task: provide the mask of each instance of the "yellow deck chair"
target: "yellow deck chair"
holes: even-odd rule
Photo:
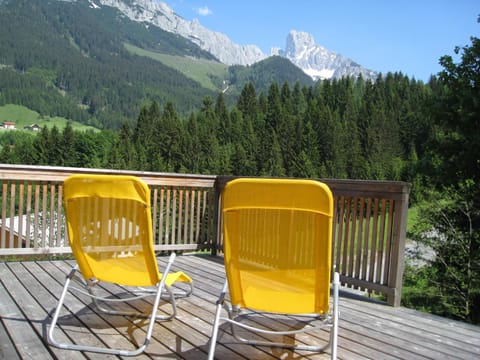
[[[235,339],[245,344],[322,352],[331,347],[331,357],[335,360],[337,351],[339,274],[335,272],[333,284],[333,306],[331,306],[330,288],[332,241],[333,198],[326,184],[311,180],[275,179],[252,179],[242,178],[228,182],[222,194],[221,209],[223,222],[224,256],[226,280],[217,304],[208,357],[213,360],[220,324],[228,321],[232,326],[232,333]],[[238,326],[265,338],[272,335],[293,336],[298,333],[328,328],[330,332],[329,340],[319,345],[296,344],[295,339],[285,342],[255,339],[238,334]],[[260,315],[278,320],[278,314],[282,315],[281,319],[290,319],[296,322],[300,318],[309,320],[298,326],[274,330],[267,328],[247,323],[248,319]],[[227,311],[228,317],[222,316],[222,306]],[[230,296],[230,304],[226,298],[227,289]]]
[[[176,315],[175,297],[190,295],[193,289],[192,279],[182,272],[169,273],[176,254],[171,255],[162,275],[159,271],[153,247],[152,227],[150,203],[150,192],[148,186],[138,178],[131,176],[103,175],[74,175],[67,178],[64,183],[64,205],[69,241],[77,263],[67,277],[48,332],[48,342],[58,348],[131,356],[138,355],[144,351],[150,340],[155,320],[168,320]],[[74,290],[90,296],[99,311],[114,315],[137,316],[149,317],[149,322],[144,343],[132,350],[126,349],[115,349],[58,342],[54,337],[54,332],[63,303],[68,290]],[[150,314],[118,310],[118,301],[132,301],[154,295],[154,303]],[[128,298],[97,296],[94,287],[101,282],[119,284],[129,294]],[[156,314],[163,293],[164,298],[171,302],[172,312],[162,317]],[[73,286],[80,281],[86,290]],[[175,286],[175,291],[171,288],[177,282],[185,285]]]

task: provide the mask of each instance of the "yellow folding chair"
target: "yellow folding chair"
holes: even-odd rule
[[[335,272],[333,284],[333,307],[331,303],[330,289],[332,241],[333,200],[330,190],[325,184],[311,180],[277,179],[252,179],[242,178],[228,182],[222,194],[221,209],[223,224],[224,256],[226,280],[217,304],[208,357],[213,360],[220,324],[226,322],[231,323],[233,337],[241,343],[259,346],[279,347],[320,352],[331,348],[331,358],[335,360],[337,351],[339,275]],[[329,340],[319,345],[296,344],[295,338],[285,342],[276,342],[266,338],[273,335],[293,336],[299,333],[321,330],[326,328],[330,330]],[[278,320],[274,314],[281,314],[285,324],[289,319],[295,322],[295,326],[281,328],[279,320],[273,323],[269,322],[269,329],[256,324],[266,316]],[[238,327],[256,333],[257,338],[241,336],[238,332]],[[222,307],[227,311],[228,317],[222,316]],[[226,300],[228,290],[230,302]],[[249,321],[255,317],[256,322]],[[297,321],[303,323],[299,327]]]
[[[170,257],[163,274],[159,273],[158,267],[153,247],[152,225],[150,203],[150,192],[148,186],[138,178],[131,176],[103,175],[74,175],[67,178],[64,183],[64,205],[69,242],[77,264],[67,276],[65,283],[48,332],[48,342],[58,348],[131,356],[137,355],[144,351],[150,340],[155,320],[167,320],[176,316],[175,298],[179,296],[189,296],[193,290],[192,279],[182,272],[169,273],[175,257],[174,252]],[[149,317],[149,323],[144,342],[135,349],[117,349],[58,342],[54,337],[54,331],[68,290],[73,290],[88,295],[93,301],[99,311],[114,315],[137,316]],[[115,308],[115,303],[141,299],[149,296],[154,296],[154,301],[150,315],[134,311],[121,311]],[[95,287],[100,282],[119,284],[129,294],[128,298],[96,295]],[[172,308],[171,314],[162,316],[156,315],[163,291]],[[87,291],[74,286],[75,282],[81,282]],[[185,283],[174,291],[171,285],[178,283]],[[135,287],[133,291],[125,287]],[[108,303],[110,308],[104,307]]]

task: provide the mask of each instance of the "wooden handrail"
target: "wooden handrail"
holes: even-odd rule
[[[334,196],[336,215],[334,219],[333,259],[336,269],[341,275],[341,282],[355,288],[386,294],[388,304],[395,306],[400,305],[404,264],[404,255],[406,236],[408,202],[411,185],[404,182],[380,181],[338,180],[322,179],[330,187]]]
[[[95,169],[8,165],[0,165],[1,197],[2,207],[0,217],[0,255],[71,253],[66,236],[62,202],[63,182],[65,178],[73,174],[85,173],[134,175],[142,178],[152,190],[152,221],[155,231],[155,250],[160,251],[176,250],[180,251],[211,250],[216,236],[213,232],[215,228],[210,225],[213,214],[213,207],[215,176]]]
[[[221,220],[218,211],[218,205],[223,185],[233,177],[218,176],[75,168],[11,165],[0,165],[0,200],[1,204],[0,225],[0,255],[62,254],[71,252],[66,235],[62,201],[63,181],[68,175],[81,173],[126,174],[140,177],[150,186],[152,194],[152,209],[155,249],[159,251],[207,251],[214,255],[222,252]],[[385,295],[389,304],[396,306],[400,305],[403,272],[407,209],[410,184],[400,182],[319,179],[329,185],[334,196],[335,205],[333,261],[344,285]]]

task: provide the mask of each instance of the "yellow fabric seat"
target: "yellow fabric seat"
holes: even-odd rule
[[[232,323],[232,333],[237,340],[246,344],[261,346],[276,346],[320,352],[330,347],[332,358],[336,357],[338,318],[338,298],[339,276],[335,272],[333,279],[333,307],[330,302],[332,239],[333,198],[328,186],[320,182],[311,180],[242,178],[230,181],[222,192],[221,203],[222,227],[226,281],[218,302],[212,333],[208,359],[213,359],[220,323],[226,321]],[[313,315],[313,319],[322,319],[312,327],[310,323],[302,329],[274,331],[243,324],[241,320],[245,318],[241,311],[250,311],[256,314],[260,312],[281,314],[286,316]],[[289,335],[326,328],[332,329],[330,341],[324,345],[294,345],[278,342],[260,341],[239,337],[234,329],[238,326],[265,334]],[[223,306],[228,313],[228,317],[220,315]],[[227,289],[230,296],[230,304],[225,300]]]
[[[92,266],[94,273],[99,274],[96,279],[100,281],[107,281],[104,279],[109,279],[116,277],[123,279],[122,285],[131,286],[152,286],[151,282],[143,277],[144,273],[144,266],[143,259],[138,257],[122,257],[121,255],[117,258],[109,258],[101,261],[101,266]],[[194,281],[188,275],[180,271],[173,273],[168,273],[166,277],[165,284],[168,286],[172,286],[175,282],[191,283]],[[164,274],[160,273],[158,275],[158,279],[161,280]]]
[[[150,191],[147,185],[137,177],[114,175],[74,175],[67,178],[64,183],[64,204],[69,242],[78,265],[68,275],[48,332],[48,340],[50,344],[63,349],[86,351],[128,356],[137,355],[144,351],[150,340],[155,320],[169,320],[176,316],[175,297],[180,296],[189,296],[193,290],[193,283],[191,278],[183,272],[169,273],[175,257],[172,253],[162,275],[159,271],[153,247],[153,240],[150,203]],[[122,286],[140,287],[131,297],[120,300],[128,302],[149,296],[154,296],[154,300],[144,342],[134,350],[104,348],[100,347],[58,342],[53,335],[57,325],[58,318],[68,290],[80,291],[91,297],[98,310],[112,315],[143,316],[135,311],[127,312],[103,307],[102,303],[110,301],[112,305],[119,300],[95,295],[95,285],[102,282],[116,284]],[[171,313],[165,316],[158,316],[157,311],[164,289],[168,294],[168,300],[172,308]],[[78,272],[87,290],[84,292],[76,287],[69,287]],[[174,292],[172,286],[178,283],[185,283],[187,288]],[[143,287],[153,287],[148,290]]]
[[[296,314],[314,312],[305,309],[314,309],[315,305],[314,284],[312,271],[300,271],[296,274],[290,271],[253,271],[241,275],[241,282],[247,285],[242,290],[244,302],[249,304],[249,307],[261,311]],[[281,299],[281,303],[270,299]]]

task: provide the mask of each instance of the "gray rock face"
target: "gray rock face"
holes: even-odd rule
[[[287,37],[285,51],[279,51],[279,55],[283,56],[287,58],[315,80],[322,79],[340,78],[348,75],[356,78],[361,74],[364,79],[376,78],[376,72],[364,68],[350,59],[329,50],[321,46],[316,44],[312,35],[305,32],[291,31]]]
[[[136,21],[150,23],[159,27],[164,30],[180,35],[188,39],[213,55],[221,62],[228,65],[249,65],[264,59],[266,56],[256,45],[239,45],[234,43],[225,35],[221,33],[212,31],[202,26],[197,19],[189,21],[176,14],[165,2],[154,2],[151,0],[135,0],[131,1],[115,0],[98,0],[101,4],[117,8],[129,18]]]
[[[230,40],[226,35],[208,29],[202,26],[197,19],[189,21],[176,14],[166,3],[149,0],[90,0],[93,8],[100,5],[116,7],[129,18],[135,21],[150,23],[162,29],[179,35],[188,39],[213,55],[221,62],[228,65],[250,65],[268,57],[256,45],[239,45]],[[376,72],[362,67],[351,59],[335,53],[315,43],[313,36],[305,32],[291,31],[287,37],[285,50],[277,49],[272,49],[272,55],[279,55],[287,58],[315,80],[324,79],[340,78],[346,76],[352,76],[356,78],[361,74],[364,79],[373,79],[377,76]]]

